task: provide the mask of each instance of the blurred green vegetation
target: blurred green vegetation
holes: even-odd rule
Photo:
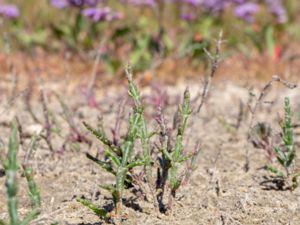
[[[94,56],[100,52],[102,59],[106,64],[107,71],[112,74],[116,72],[121,65],[123,60],[128,60],[129,54],[135,69],[140,70],[150,68],[155,60],[170,57],[176,58],[190,57],[196,65],[204,56],[203,48],[208,48],[221,29],[227,42],[225,51],[229,54],[240,52],[250,57],[254,53],[265,54],[275,58],[289,43],[298,41],[300,37],[300,13],[300,2],[296,0],[285,0],[284,4],[289,22],[282,24],[277,23],[273,17],[264,6],[261,7],[254,23],[247,23],[235,17],[230,7],[218,16],[199,11],[195,20],[189,21],[180,19],[180,4],[166,4],[162,2],[157,8],[137,7],[130,7],[117,1],[107,1],[107,5],[114,10],[122,13],[123,19],[112,21],[106,21],[95,23],[82,15],[78,9],[58,9],[54,7],[46,0],[13,0],[9,2],[19,6],[21,16],[15,20],[9,20],[1,18],[2,24],[0,44],[2,51],[8,52],[21,50],[30,52],[34,51],[36,47],[40,47],[50,52],[69,51],[76,53],[90,53]]]

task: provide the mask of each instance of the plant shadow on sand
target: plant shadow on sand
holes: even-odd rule
[[[123,201],[124,205],[129,208],[133,208],[132,209],[139,212],[143,212],[142,208],[141,207],[137,202],[136,204],[136,200],[139,198],[137,197],[129,197],[131,198],[123,199]]]
[[[262,190],[267,190],[284,191],[291,190],[291,188],[286,186],[285,180],[282,177],[278,176],[263,176],[263,180],[264,179],[260,184],[262,186]]]
[[[138,197],[130,197],[126,199],[122,199],[123,204],[127,207],[139,212],[143,212],[142,207],[137,203],[136,202],[138,199]],[[103,205],[103,210],[104,208],[106,212],[110,212],[109,213],[114,211],[114,206],[113,201],[112,203],[112,198],[104,197],[104,200],[107,201],[111,201],[110,203],[107,203]],[[95,223],[80,223],[75,225],[101,225],[104,223],[102,222],[97,222]],[[83,195],[82,194],[81,198],[85,199],[85,196]],[[98,193],[97,198],[95,199],[98,199],[99,195]]]
[[[102,222],[97,222],[95,223],[80,223],[75,225],[101,225],[104,223]]]
[[[136,204],[136,200],[139,198],[137,197],[130,197],[126,199],[124,197],[122,200],[123,204],[127,207],[139,212],[143,212],[142,208],[141,207],[137,202]],[[109,203],[108,203],[103,206],[103,207],[107,212],[111,212],[115,209],[114,208],[113,202]],[[112,198],[105,197],[104,199],[107,200],[112,201],[112,199]]]

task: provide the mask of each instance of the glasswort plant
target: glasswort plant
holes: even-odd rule
[[[196,157],[199,152],[198,146],[192,154],[186,154],[184,151],[184,137],[188,122],[188,119],[191,113],[190,96],[188,89],[185,89],[183,103],[179,107],[177,115],[178,119],[174,130],[177,133],[173,139],[167,128],[161,108],[158,113],[158,117],[157,121],[160,127],[160,131],[154,132],[148,132],[148,124],[145,118],[144,112],[144,108],[138,88],[133,82],[131,69],[129,66],[126,71],[128,83],[128,94],[133,103],[133,112],[129,118],[127,134],[122,140],[115,141],[108,138],[101,122],[99,128],[95,129],[85,122],[84,125],[91,133],[97,137],[105,147],[105,159],[101,161],[87,152],[86,156],[108,172],[115,176],[115,181],[113,185],[101,185],[99,186],[107,190],[112,194],[115,210],[115,216],[102,208],[99,208],[87,199],[79,198],[76,200],[89,208],[105,220],[114,219],[115,224],[121,224],[122,218],[122,201],[124,190],[133,186],[139,188],[146,200],[149,200],[148,196],[149,194],[157,211],[164,212],[172,209],[172,203],[178,189],[188,178],[194,167]],[[161,145],[157,147],[159,151],[157,155],[153,154],[152,150],[154,146],[150,140],[154,135],[158,135]],[[136,167],[144,167],[138,175],[132,170]],[[141,144],[141,155],[135,145],[138,140]],[[163,200],[166,193],[168,194],[168,203],[166,208]],[[183,164],[187,162],[187,168],[185,170]],[[153,171],[157,169],[157,177]],[[154,158],[159,161],[155,163]],[[191,163],[186,161],[191,159]]]
[[[171,142],[172,139],[170,134],[168,131],[165,119],[160,108],[159,113],[159,117],[157,120],[160,126],[160,144],[161,142],[160,150],[162,155],[159,159],[160,163],[160,167],[158,171],[157,184],[157,189],[160,191],[157,197],[158,203],[162,206],[163,197],[165,190],[166,183],[169,187],[170,193],[168,201],[167,210],[171,210],[173,200],[176,196],[176,192],[181,185],[184,179],[188,179],[192,170],[193,170],[195,160],[199,152],[199,146],[196,147],[195,151],[191,154],[186,155],[184,152],[184,146],[183,141],[188,122],[188,119],[192,112],[190,102],[190,94],[187,88],[184,93],[184,99],[182,105],[179,106],[179,108],[176,121],[178,121],[175,126],[175,129],[177,129],[174,143]],[[191,158],[190,166],[189,164],[187,170],[182,173],[181,170],[182,164],[189,160]]]
[[[289,98],[285,98],[285,102],[284,111],[285,111],[284,120],[282,125],[282,138],[283,146],[275,146],[273,149],[276,155],[277,160],[279,164],[284,168],[284,172],[277,168],[272,166],[267,166],[268,170],[283,178],[284,181],[288,183],[290,189],[294,189],[298,186],[297,177],[300,176],[300,171],[296,169],[295,160],[296,162],[296,154],[294,142],[293,126],[292,121],[292,115],[293,113],[290,104]]]
[[[98,129],[95,129],[86,123],[83,125],[106,146],[105,152],[108,158],[106,161],[102,161],[95,158],[89,154],[86,154],[88,158],[95,162],[108,172],[112,173],[116,179],[114,185],[101,185],[101,187],[107,190],[112,194],[115,207],[116,224],[120,224],[122,219],[122,202],[123,192],[126,185],[131,182],[131,177],[128,171],[135,167],[145,165],[146,171],[148,171],[150,156],[149,149],[147,145],[148,136],[146,128],[145,126],[141,135],[140,132],[140,127],[146,124],[143,117],[143,107],[140,105],[137,88],[132,83],[131,73],[128,72],[129,89],[128,93],[138,107],[135,108],[133,113],[129,119],[128,132],[122,143],[117,146],[112,141],[108,139],[106,134],[102,126]],[[86,206],[105,219],[109,218],[108,213],[103,209],[99,209],[86,199],[78,199],[79,202]],[[134,150],[135,142],[140,137],[142,139],[144,151],[144,160],[139,160],[134,157]]]
[[[32,211],[27,214],[23,220],[20,220],[19,215],[18,217],[17,200],[18,185],[17,182],[17,173],[19,166],[17,160],[17,154],[19,147],[17,124],[15,120],[12,124],[12,130],[10,135],[9,142],[7,158],[4,162],[5,173],[7,178],[6,179],[6,183],[8,202],[7,200],[8,212],[10,220],[9,223],[4,223],[6,222],[0,220],[0,225],[27,225],[40,214],[40,195],[39,190],[33,178],[33,174],[32,169],[28,165],[26,160],[23,165],[24,170],[24,174],[26,178],[28,185],[29,192],[28,194],[31,200]],[[28,150],[30,156],[34,144],[31,144]],[[31,142],[35,142],[34,138]]]

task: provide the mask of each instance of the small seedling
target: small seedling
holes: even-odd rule
[[[272,161],[275,155],[273,149],[273,142],[272,131],[271,127],[268,123],[260,122],[253,127],[250,133],[250,139],[252,143],[255,148],[263,149],[265,152],[267,156],[268,160]]]
[[[290,104],[289,98],[285,98],[285,104],[284,109],[285,113],[284,118],[282,125],[282,139],[283,145],[275,146],[273,149],[276,155],[277,160],[279,164],[283,167],[284,171],[281,170],[276,167],[271,166],[267,166],[268,170],[282,178],[288,184],[290,189],[294,189],[298,187],[297,177],[300,176],[300,171],[296,167],[296,154],[294,142],[293,126],[292,121],[292,115],[293,113]]]
[[[29,190],[28,194],[30,198],[32,207],[32,211],[27,214],[23,220],[20,220],[19,215],[18,217],[17,200],[18,185],[17,182],[17,173],[19,166],[17,160],[17,154],[19,147],[18,133],[17,128],[17,124],[15,120],[12,124],[12,129],[11,134],[9,140],[8,153],[7,158],[4,162],[5,173],[7,178],[6,179],[6,184],[8,201],[7,202],[8,212],[10,220],[8,224],[1,220],[0,223],[2,225],[10,224],[8,225],[27,225],[40,214],[40,205],[41,207],[40,199],[40,195],[39,190],[33,178],[33,173],[32,168],[30,168],[26,159],[23,164],[24,172],[28,185]],[[28,158],[30,155],[34,144],[31,144],[28,150]],[[35,142],[34,138],[31,142]]]
[[[149,155],[145,151],[145,160],[136,159],[134,149],[136,140],[140,138],[146,142],[148,138],[145,136],[139,137],[140,126],[144,125],[143,118],[143,107],[135,107],[132,114],[129,119],[128,131],[126,136],[122,142],[119,145],[115,145],[114,142],[108,139],[102,124],[99,129],[95,129],[86,123],[83,124],[89,131],[99,139],[106,148],[105,152],[108,160],[102,161],[97,159],[89,154],[86,154],[88,158],[95,162],[108,172],[112,173],[115,177],[115,184],[111,185],[101,185],[101,187],[111,192],[115,207],[115,223],[120,225],[122,218],[122,202],[123,192],[126,185],[131,182],[132,177],[130,176],[129,171],[138,166],[148,165]],[[105,219],[108,219],[109,215],[104,209],[99,209],[86,199],[78,199],[78,201],[89,208],[97,214]],[[135,101],[135,105],[139,105],[137,97],[138,95],[137,88],[131,84],[129,86],[129,96]],[[143,134],[147,135],[147,131],[143,129]],[[143,143],[143,147],[146,148],[146,143]]]
[[[253,144],[252,136],[251,132],[256,129],[253,125],[256,120],[256,115],[260,105],[265,102],[264,100],[270,91],[272,86],[275,82],[280,83],[284,86],[289,89],[294,89],[298,86],[294,84],[282,79],[279,75],[274,75],[270,81],[264,86],[260,93],[258,97],[254,102],[255,102],[253,106],[252,107],[250,103],[252,103],[255,96],[253,93],[250,93],[250,99],[249,97],[248,107],[250,115],[250,119],[249,126],[247,134],[247,143],[245,147],[245,163],[244,168],[245,172],[248,172],[250,168],[249,150],[249,146],[250,140]]]
[[[157,188],[162,190],[158,196],[158,199],[160,206],[162,203],[165,186],[168,182],[169,189],[170,187],[170,192],[167,209],[171,210],[173,200],[176,196],[176,192],[181,185],[183,180],[190,176],[191,170],[194,166],[194,160],[199,152],[199,148],[197,147],[193,154],[186,155],[184,152],[184,146],[183,142],[186,129],[188,122],[189,117],[192,112],[190,104],[190,94],[187,88],[184,94],[184,98],[183,102],[181,106],[179,106],[177,123],[175,125],[177,132],[174,144],[172,144],[171,140],[171,136],[168,132],[165,120],[163,115],[160,110],[158,121],[161,129],[160,132],[160,138],[161,144],[160,151],[162,152],[162,156],[159,158],[160,162],[160,167],[158,174],[157,182],[158,186]],[[190,159],[192,159],[191,164],[184,173],[180,173],[181,168],[184,163]]]
[[[152,170],[151,161],[152,163],[151,155],[151,151],[150,138],[156,133],[150,133],[148,132],[147,123],[145,119],[144,112],[144,107],[141,102],[141,98],[138,90],[132,79],[132,74],[131,69],[129,66],[126,71],[129,88],[128,94],[132,99],[134,103],[135,109],[139,114],[140,117],[140,121],[138,129],[138,138],[141,140],[143,153],[144,170],[146,177],[146,181],[148,184],[153,200],[154,206],[156,207],[157,206],[155,198],[155,183],[152,174]]]

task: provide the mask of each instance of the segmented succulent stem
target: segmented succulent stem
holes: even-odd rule
[[[282,137],[283,145],[285,146],[275,146],[273,149],[276,155],[278,161],[284,169],[285,173],[274,167],[270,166],[267,167],[268,170],[284,178],[287,182],[291,182],[289,187],[293,190],[294,189],[298,186],[297,177],[300,176],[300,172],[298,171],[294,171],[295,167],[296,156],[296,152],[294,146],[293,128],[292,119],[293,112],[292,111],[289,98],[285,98],[284,107],[284,111],[285,113],[283,122],[282,127]]]
[[[289,98],[285,98],[285,105],[284,109],[285,111],[285,115],[283,129],[283,141],[285,146],[287,150],[286,160],[284,164],[285,167],[287,168],[292,164],[295,157],[294,142],[293,134],[292,119],[292,110],[290,104]]]
[[[152,178],[151,157],[150,136],[148,132],[147,124],[144,115],[144,108],[142,104],[140,99],[140,95],[137,87],[134,83],[132,79],[132,74],[130,66],[129,65],[126,71],[129,88],[129,95],[132,99],[135,105],[135,109],[136,113],[138,113],[140,117],[139,132],[139,137],[141,140],[143,152],[144,168],[146,176],[146,179],[149,185],[149,186],[153,200],[154,205],[156,208],[157,204],[155,198],[155,194],[154,185],[155,187],[153,176]]]
[[[142,137],[146,137],[147,133],[145,126],[140,133],[140,129],[142,122],[146,126],[143,115],[143,108],[140,102],[139,95],[138,91],[135,85],[133,84],[131,75],[128,75],[129,87],[129,94],[133,99],[136,106],[132,115],[130,115],[127,135],[124,140],[119,146],[115,146],[113,141],[109,140],[106,135],[102,126],[100,130],[96,130],[86,123],[84,123],[85,127],[102,142],[102,143],[109,148],[104,151],[106,152],[110,162],[102,161],[95,158],[88,154],[87,153],[88,158],[94,161],[104,169],[109,172],[115,175],[116,177],[115,185],[111,186],[105,186],[105,189],[110,191],[113,197],[114,203],[115,205],[116,223],[120,224],[122,219],[122,200],[125,183],[128,181],[128,171],[134,167],[144,165],[144,160],[141,161],[136,159],[132,159],[133,157],[135,142],[139,137],[142,133]],[[81,203],[86,206],[94,210],[82,200]],[[146,138],[142,141],[148,140]]]
[[[182,105],[179,109],[180,115],[181,117],[180,122],[178,126],[177,134],[175,143],[175,147],[174,151],[171,156],[171,166],[169,175],[171,190],[175,190],[179,187],[180,183],[181,182],[179,177],[178,176],[178,170],[180,165],[181,165],[185,158],[185,156],[183,156],[183,138],[184,134],[187,124],[188,118],[191,113],[190,102],[190,94],[188,90],[187,88],[184,94],[184,100]]]
[[[28,213],[22,221],[18,218],[17,199],[17,193],[18,189],[17,180],[17,171],[19,167],[17,160],[17,154],[19,146],[17,121],[13,121],[11,134],[9,140],[9,146],[7,159],[4,165],[5,167],[7,178],[6,183],[8,200],[7,205],[8,203],[8,209],[10,220],[10,225],[26,225],[28,224],[39,215],[40,211],[40,207],[41,203],[39,190],[33,178],[33,170],[28,166],[27,162],[29,158],[33,148],[34,144],[31,143],[28,152],[29,152],[26,156],[26,162],[23,164],[24,172],[28,185],[29,193],[28,193],[31,200],[32,206],[32,211]]]
[[[17,180],[17,171],[19,167],[17,161],[17,153],[19,145],[18,143],[17,128],[17,124],[15,120],[12,124],[12,131],[9,140],[9,144],[8,155],[7,160],[5,164],[5,168],[7,177],[6,182],[8,201],[8,209],[10,220],[10,225],[18,225],[20,221],[19,222],[17,207],[17,193],[18,189]]]
[[[38,138],[35,134],[34,136],[32,136],[30,144],[27,150],[27,152],[23,162],[23,168],[25,177],[26,177],[28,189],[29,190],[28,194],[30,198],[32,207],[38,213],[41,206],[41,203],[40,192],[38,187],[34,180],[33,175],[33,169],[29,166],[28,161],[31,157],[36,146],[36,141],[37,143]]]

